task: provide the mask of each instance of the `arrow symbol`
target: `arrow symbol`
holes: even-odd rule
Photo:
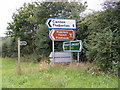
[[[49,34],[49,37],[53,40],[55,40],[55,38],[53,34],[54,34],[55,30],[51,30]]]
[[[74,28],[74,23],[73,26]]]
[[[51,28],[52,26],[50,24],[51,20],[49,20],[48,24]]]

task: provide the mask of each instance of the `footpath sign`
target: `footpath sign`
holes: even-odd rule
[[[74,36],[74,31],[72,30],[51,30],[49,34],[49,36],[51,39],[52,40],[60,41],[69,40],[74,40],[75,34]]]
[[[64,62],[72,62],[72,57],[73,59],[72,54],[71,52],[53,52],[55,53],[51,52],[50,56],[49,54],[50,60],[50,61],[55,63]],[[54,56],[54,60],[53,58]]]
[[[20,45],[27,45],[27,42],[25,41],[20,41]]]
[[[64,19],[54,18],[50,18],[46,21],[46,25],[47,25],[49,29],[69,29],[67,30],[72,29],[76,29],[76,19]]]
[[[64,51],[75,52],[81,52],[82,48],[82,41],[80,40],[75,41],[63,42],[63,49]]]

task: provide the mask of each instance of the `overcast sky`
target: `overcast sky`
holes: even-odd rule
[[[0,37],[5,36],[5,33],[4,35],[7,25],[8,27],[7,22],[10,22],[12,19],[12,15],[16,10],[17,9],[20,7],[26,2],[26,3],[36,1],[41,1],[39,0],[1,0],[0,3]],[[100,4],[104,2],[104,0],[80,0],[83,2],[87,1],[88,7],[88,9],[96,10],[100,10],[101,8]]]

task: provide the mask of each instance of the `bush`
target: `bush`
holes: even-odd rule
[[[7,38],[7,39],[3,41],[2,46],[2,57],[16,57],[17,55],[17,40],[14,38]]]
[[[119,14],[116,14],[115,18],[114,16],[113,18],[114,13],[116,13],[117,8],[117,6],[115,10],[115,8],[110,8],[109,10],[109,7],[106,11],[102,12],[96,13],[91,17],[90,18],[87,23],[88,23],[88,31],[89,33],[86,39],[84,39],[84,45],[86,49],[87,47],[86,51],[86,55],[88,60],[93,60],[101,69],[102,70],[109,73],[116,73],[117,75],[118,69],[118,64],[120,56],[119,53],[120,53],[119,48],[120,41],[119,38],[120,40],[119,33],[120,33],[119,26],[119,22],[117,18],[118,16],[119,18]],[[109,17],[108,15],[109,13]]]

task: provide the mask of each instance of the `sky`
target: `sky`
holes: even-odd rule
[[[41,1],[39,0],[1,0],[0,3],[0,13],[1,11],[0,16],[0,37],[4,37],[6,35],[4,34],[8,25],[7,22],[11,22],[12,21],[12,17],[13,13],[17,10],[15,9],[19,9],[25,2],[28,3],[28,2]],[[101,10],[101,5],[100,4],[104,2],[104,0],[81,0],[82,4],[83,3],[86,1],[87,1],[88,8],[87,8],[86,12],[90,11],[91,10],[95,10],[96,11]]]

